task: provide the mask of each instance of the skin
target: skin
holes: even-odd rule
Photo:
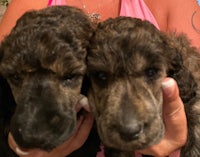
[[[159,3],[155,0],[144,0],[156,19],[161,30],[161,31],[168,32],[172,31],[177,33],[184,32],[188,37],[191,41],[193,45],[199,48],[200,46],[200,42],[199,44],[200,38],[200,7],[197,2],[196,0],[177,0],[175,1],[171,0],[165,1],[167,0],[160,0]]]
[[[161,30],[167,33],[168,31],[182,32],[186,33],[194,46],[200,47],[200,34],[198,30],[200,30],[200,8],[198,5],[196,0],[175,0],[177,1],[169,0],[159,0],[159,2],[156,0],[144,0],[144,1],[151,11],[156,19],[158,23]],[[147,149],[138,151],[146,154],[153,155],[157,157],[163,157],[180,148],[185,144],[187,136],[187,131],[186,118],[184,110],[183,104],[178,94],[178,88],[176,83],[169,83],[167,82],[172,79],[168,78],[162,82],[166,85],[163,88],[164,98],[163,111],[164,119],[167,130],[164,139],[158,144]],[[39,150],[29,150],[29,155],[26,155],[26,157],[35,157],[33,156],[42,157],[63,157],[69,154],[75,150],[81,147],[84,142],[87,138],[92,126],[94,120],[91,113],[87,113],[79,122],[77,128],[77,132],[67,141],[51,152],[47,153]],[[48,3],[48,0],[19,0],[12,0],[3,17],[0,23],[0,41],[9,33],[15,24],[17,19],[25,12],[29,10],[36,9],[41,9],[46,7]],[[86,4],[85,12],[97,12],[101,14],[102,20],[104,20],[109,17],[115,17],[119,15],[120,1],[116,0],[111,0],[103,2],[100,0],[91,1],[87,0],[83,2]],[[67,3],[69,5],[78,7],[83,9],[82,1],[76,0],[68,0]],[[15,151],[17,145],[10,136],[8,140],[11,148]],[[169,129],[173,127],[173,131]],[[178,135],[180,136],[173,136]]]
[[[159,2],[156,0],[144,0],[144,1],[151,11],[156,19],[161,30],[162,31],[167,32],[171,31],[182,32],[186,33],[191,40],[192,44],[195,46],[200,47],[200,42],[199,44],[200,36],[200,8],[196,0],[177,0],[175,1],[171,0],[165,1],[167,0],[160,0]],[[12,0],[0,24],[0,42],[4,37],[5,35],[9,33],[12,28],[15,24],[16,20],[25,12],[29,10],[45,8],[48,4],[48,0],[43,0],[37,1],[31,0],[27,1],[25,0],[21,0],[20,3],[16,0]],[[119,15],[120,4],[119,0],[113,1],[115,0],[110,0],[104,4],[99,0],[91,1],[87,0],[83,3],[86,5],[86,9],[83,9],[82,1],[76,0],[77,1],[72,0],[68,0],[67,3],[69,5],[78,7],[89,13],[98,12],[102,17],[102,21],[110,17],[115,17]],[[194,26],[192,26],[191,19],[193,22]],[[192,19],[193,13],[194,15]]]

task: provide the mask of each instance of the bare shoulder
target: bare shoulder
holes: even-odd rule
[[[144,0],[144,1],[152,13],[156,20],[161,30],[166,31],[167,27],[168,6],[167,7],[168,0],[167,1],[165,0],[158,0],[160,1],[154,0]]]
[[[179,24],[177,22],[186,22],[191,21],[192,16],[194,13],[195,12],[199,12],[200,10],[200,6],[198,4],[197,0],[168,0],[169,19],[169,22],[174,22],[177,24],[175,25]],[[179,19],[176,23],[175,21],[178,19]],[[198,15],[199,17],[200,15],[200,14]]]
[[[184,32],[183,33],[187,34],[189,38],[192,42],[192,44],[198,47],[200,47],[200,42],[199,44],[200,38],[200,7],[198,4],[197,0],[168,0],[169,6],[168,11],[169,9],[168,18],[168,31],[174,31],[180,33]]]
[[[200,7],[198,4],[197,0],[158,0],[160,1],[154,0],[144,0],[147,5],[153,14],[161,30],[161,31],[168,32],[172,32],[183,33],[187,34],[193,45],[200,47],[200,42],[199,44],[200,38]]]
[[[16,0],[12,0],[7,9],[1,21],[0,22],[0,41],[5,37],[3,36],[7,35],[15,24],[18,18],[27,11],[32,10],[34,10],[44,8],[47,6],[48,2],[48,0]]]

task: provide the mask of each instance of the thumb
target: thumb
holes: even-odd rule
[[[172,114],[181,108],[183,108],[184,107],[180,97],[179,96],[179,90],[177,84],[174,79],[170,78],[165,78],[162,83],[163,97],[163,112],[164,114],[168,114],[170,115]]]
[[[180,145],[186,142],[187,136],[187,123],[186,116],[184,108],[184,105],[179,95],[179,90],[177,84],[175,80],[171,78],[165,78],[162,83],[163,95],[163,117],[166,129],[166,138],[169,140],[176,141],[172,135],[175,133],[177,133],[176,137],[179,142]]]
[[[151,146],[148,148],[141,150],[138,151],[141,153],[156,156],[166,156],[183,146],[186,142],[187,138],[187,124],[185,112],[183,103],[179,95],[179,92],[177,84],[175,80],[171,78],[166,78],[162,81],[163,101],[163,120],[165,124],[165,134],[163,139],[158,144]]]

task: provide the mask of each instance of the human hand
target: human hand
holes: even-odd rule
[[[77,128],[75,132],[72,136],[72,137],[62,144],[50,152],[48,152],[37,149],[26,150],[22,149],[22,151],[21,151],[12,137],[10,133],[8,139],[9,145],[13,151],[21,157],[64,157],[70,154],[74,151],[82,146],[86,140],[88,136],[93,125],[94,119],[91,113],[87,112],[81,117],[80,118],[77,123]]]
[[[185,145],[187,138],[187,125],[186,116],[183,103],[180,97],[179,96],[179,91],[176,82],[171,78],[165,78],[162,83],[163,95],[163,118],[165,125],[165,134],[163,139],[157,144],[149,147],[145,149],[137,151],[143,154],[150,155],[157,157],[164,157],[169,155],[173,152]]]

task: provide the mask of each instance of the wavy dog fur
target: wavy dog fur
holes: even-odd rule
[[[199,72],[200,66],[200,55],[196,49],[192,47],[184,35],[166,35],[158,30],[149,22],[127,17],[119,17],[117,18],[108,20],[99,24],[92,38],[87,58],[88,74],[91,81],[91,87],[89,93],[89,100],[96,119],[97,126],[100,137],[106,148],[105,152],[107,157],[129,157],[134,156],[132,152],[137,149],[141,149],[157,143],[161,140],[164,134],[165,130],[162,118],[162,107],[163,99],[162,97],[161,82],[165,77],[172,77],[177,81],[180,91],[181,98],[183,99],[187,116],[189,130],[187,143],[181,150],[181,157],[200,157],[200,147],[199,143],[200,139],[200,92],[199,88],[200,84],[200,76]]]
[[[0,60],[1,88],[0,86],[1,105],[0,109],[1,135],[4,140],[0,142],[0,155],[7,157],[15,156],[9,148],[7,142],[8,132],[11,132],[18,145],[24,148],[40,148],[48,151],[62,143],[70,137],[74,131],[76,126],[77,114],[75,108],[81,96],[81,88],[86,69],[85,59],[90,38],[94,29],[91,23],[87,17],[83,12],[76,8],[60,6],[61,7],[51,7],[37,11],[31,11],[26,13],[18,20],[16,25],[8,36],[4,40],[1,44],[0,49]],[[76,151],[73,156],[91,156],[92,153],[96,154],[97,148],[95,148],[97,144],[94,137],[90,141],[90,146],[80,152]],[[87,154],[89,148],[90,154]]]

